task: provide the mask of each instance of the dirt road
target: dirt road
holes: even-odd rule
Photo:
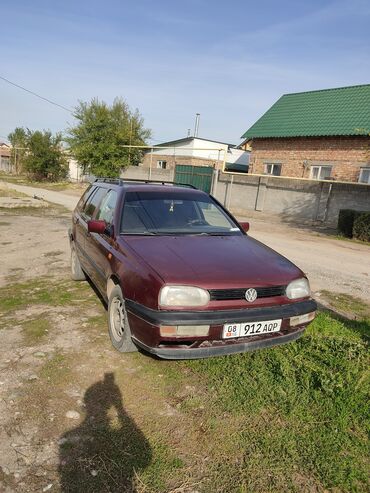
[[[243,218],[250,221],[251,225],[250,235],[261,241],[288,258],[298,265],[309,277],[313,292],[317,294],[322,289],[344,293],[359,297],[366,301],[370,300],[370,246],[353,242],[336,239],[280,222],[277,218],[268,217],[254,213],[252,217]],[[71,210],[75,207],[79,197],[70,195],[66,193],[25,186],[7,184],[18,191],[32,196],[36,195],[49,201],[62,205]]]

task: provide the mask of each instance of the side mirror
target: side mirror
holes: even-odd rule
[[[94,233],[103,234],[106,232],[107,226],[106,222],[103,220],[91,220],[87,222],[88,226],[88,232],[90,233]]]
[[[248,232],[250,227],[250,223],[248,222],[239,222],[239,224],[244,232]]]

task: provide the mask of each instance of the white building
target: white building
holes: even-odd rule
[[[212,166],[218,169],[223,169],[223,165],[226,164],[226,169],[233,168],[239,168],[239,171],[248,171],[250,150],[238,149],[235,145],[196,137],[189,137],[181,139],[162,143],[155,146],[145,154],[142,165],[154,168],[170,169],[174,168],[176,164],[186,164],[200,166]]]

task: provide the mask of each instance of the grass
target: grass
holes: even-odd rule
[[[64,384],[71,373],[70,369],[69,358],[65,355],[57,351],[52,358],[45,363],[40,371],[40,376],[43,380],[47,380],[49,384],[53,385],[57,385]]]
[[[331,306],[335,309],[355,316],[359,318],[370,318],[370,306],[361,299],[344,293],[336,293],[325,290],[321,290],[321,294],[324,299],[329,302]]]
[[[205,379],[204,386],[207,397],[204,402],[213,415],[208,419],[218,422],[216,428],[222,426],[232,428],[235,421],[240,427],[222,443],[218,443],[217,432],[213,437],[215,449],[220,451],[220,460],[213,462],[210,472],[213,484],[219,486],[212,491],[252,491],[256,492],[297,491],[307,488],[311,483],[350,492],[364,491],[368,476],[366,429],[368,422],[368,408],[366,399],[369,381],[369,355],[363,333],[369,331],[369,322],[348,322],[340,321],[325,313],[320,313],[303,338],[299,341],[286,346],[242,355],[202,360],[177,364],[180,370],[185,363],[201,379]],[[222,453],[226,448],[229,460]]]
[[[349,238],[344,236],[340,234],[334,234],[332,237],[335,239],[343,241],[365,245],[370,246],[370,242],[366,241],[364,241],[354,238]]]
[[[0,181],[1,181],[40,188],[42,188],[54,191],[61,191],[70,190],[75,191],[81,194],[81,195],[88,185],[87,183],[73,183],[68,181],[56,182],[38,181],[34,181],[25,175],[21,175],[17,176],[0,173]]]
[[[0,185],[0,197],[11,198],[30,198],[26,194],[13,190],[9,188],[2,188]],[[1,175],[0,178],[1,180]]]
[[[34,216],[38,217],[53,216],[57,216],[61,217],[66,215],[70,216],[71,213],[70,210],[63,206],[56,204],[51,204],[46,202],[44,206],[40,207],[30,206],[21,206],[9,208],[7,207],[0,207],[0,213],[4,216]]]
[[[14,284],[0,288],[0,312],[5,314],[18,309],[24,308],[31,305],[40,305],[38,304],[57,306],[73,305],[78,306],[82,303],[89,302],[93,296],[91,289],[87,283],[78,283],[71,281],[57,280],[44,277],[31,280],[27,282]]]
[[[49,331],[51,327],[50,321],[42,316],[34,319],[25,321],[22,325],[23,330],[27,344],[32,345],[36,345]]]

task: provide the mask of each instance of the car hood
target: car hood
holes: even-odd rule
[[[285,285],[292,280],[304,275],[301,270],[285,258],[265,245],[248,236],[215,236],[190,235],[186,236],[122,236],[120,241],[125,241],[143,261],[156,271],[166,283],[192,285],[208,288],[226,287],[241,287],[275,285]]]

